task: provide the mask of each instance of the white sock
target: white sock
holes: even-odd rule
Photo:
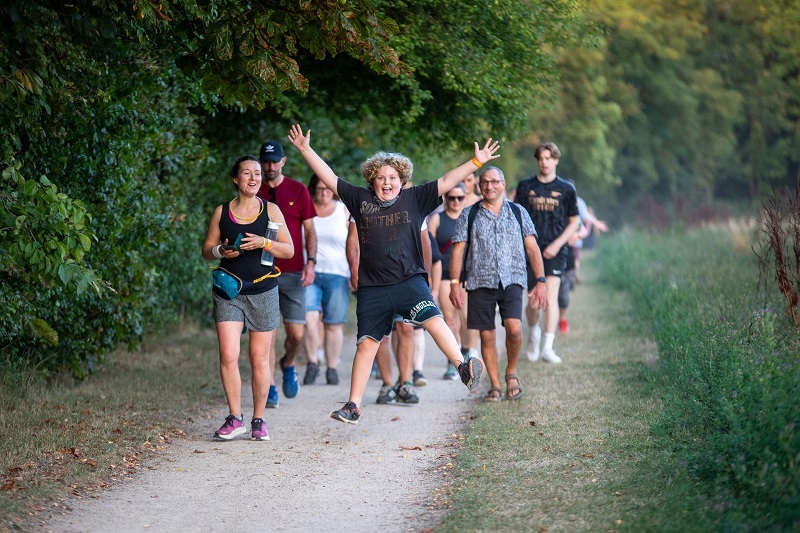
[[[553,346],[555,335],[554,333],[544,333],[544,342],[543,346],[542,351],[549,352],[553,350]]]
[[[538,324],[531,327],[530,328],[530,337],[533,338],[541,338],[541,329],[539,325]]]

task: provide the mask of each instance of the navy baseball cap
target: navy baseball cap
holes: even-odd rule
[[[274,141],[267,141],[261,146],[259,159],[261,163],[268,161],[278,162],[282,160],[284,156],[284,151],[282,145]]]

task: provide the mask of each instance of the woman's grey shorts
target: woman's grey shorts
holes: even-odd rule
[[[256,332],[266,332],[276,330],[280,323],[278,290],[277,286],[268,291],[253,295],[238,295],[234,300],[225,300],[212,291],[214,304],[214,314],[215,322],[243,322],[247,329]]]

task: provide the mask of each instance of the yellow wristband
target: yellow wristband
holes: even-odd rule
[[[460,283],[460,280],[458,279],[451,279],[450,282],[452,284],[456,284]]]
[[[478,158],[473,157],[471,160],[472,163],[476,165],[476,166],[480,168],[482,165],[482,163],[479,163],[481,162],[476,159]]]
[[[264,250],[268,250],[271,249],[274,244],[274,241],[265,238],[265,242],[263,248]]]

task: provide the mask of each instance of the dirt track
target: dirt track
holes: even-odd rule
[[[272,440],[258,443],[247,439],[221,443],[210,438],[228,409],[220,402],[211,418],[192,422],[187,427],[198,432],[190,440],[175,442],[160,460],[129,481],[121,482],[95,499],[72,503],[71,514],[52,517],[45,525],[46,529],[59,532],[198,531],[309,531],[339,527],[349,532],[416,531],[436,526],[445,510],[442,488],[448,479],[449,462],[465,426],[471,404],[478,399],[458,381],[444,381],[445,359],[428,336],[425,372],[430,384],[419,388],[419,405],[375,405],[380,381],[370,379],[359,425],[352,426],[329,419],[330,412],[347,400],[354,339],[346,336],[340,369],[341,385],[327,386],[323,374],[315,386],[302,387],[296,399],[281,398],[280,408],[265,413]],[[252,405],[244,405],[246,420]]]

